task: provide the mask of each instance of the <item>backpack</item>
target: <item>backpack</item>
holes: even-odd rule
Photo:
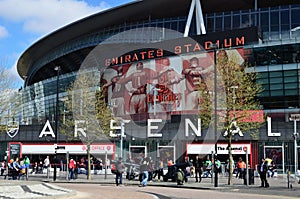
[[[182,170],[179,169],[177,172],[177,182],[183,182],[184,178],[184,174],[183,174]]]
[[[24,163],[25,165],[29,165],[30,163],[30,161],[28,157],[26,159],[25,157]]]

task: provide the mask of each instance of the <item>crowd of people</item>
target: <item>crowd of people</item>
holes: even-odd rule
[[[7,178],[15,180],[25,179],[28,180],[28,172],[30,165],[30,161],[28,157],[26,156],[22,158],[15,157],[17,158],[10,159],[9,162],[6,163],[6,161],[1,162],[1,176],[6,176],[4,177],[5,179]]]
[[[140,160],[139,175],[140,186],[145,187],[147,184],[147,182],[150,182],[158,176],[157,182],[161,180],[162,177],[164,181],[170,179],[178,179],[178,184],[182,184],[187,181],[187,176],[190,176],[194,178],[196,183],[201,182],[202,178],[212,177],[213,168],[215,165],[215,173],[221,174],[222,172],[225,176],[229,176],[229,160],[227,160],[222,168],[221,161],[217,158],[215,158],[214,163],[208,156],[205,160],[201,158],[198,155],[194,158],[189,160],[189,158],[185,157],[183,162],[175,163],[172,160],[168,160],[166,164],[163,160],[159,158],[155,164],[150,157],[145,157]],[[260,178],[262,182],[262,187],[270,187],[267,181],[267,177],[273,178],[277,168],[273,161],[270,161],[267,157],[258,167],[258,173],[260,174]],[[117,162],[116,171],[116,186],[122,185],[122,176],[126,171],[126,178],[130,180],[128,177],[128,173],[130,166],[131,161],[127,159],[125,162],[121,159]],[[240,156],[237,162],[232,161],[233,172],[236,178],[246,180],[246,170],[247,166],[244,160]],[[167,163],[168,170],[166,174],[164,174],[164,167]]]
[[[223,173],[225,167],[225,176],[228,176],[229,170],[229,161],[228,159],[223,168],[221,162],[215,157],[215,165],[208,156],[204,159],[199,157],[199,154],[192,159],[185,157],[183,162],[175,163],[170,159],[166,162],[161,158],[158,158],[156,162],[153,162],[152,158],[141,155],[137,162],[128,157],[125,162],[120,158],[115,162],[115,171],[111,171],[116,174],[115,181],[117,186],[122,185],[123,178],[123,174],[126,173],[126,179],[131,180],[138,176],[138,178],[142,187],[147,186],[147,183],[157,178],[157,181],[172,179],[178,179],[178,184],[182,184],[187,181],[187,176],[190,176],[194,178],[196,183],[201,181],[203,177],[212,177],[213,167],[216,166],[215,173]],[[24,179],[28,180],[28,174],[29,168],[33,168],[31,170],[31,174],[40,173],[45,173],[45,169],[48,175],[51,167],[51,163],[48,155],[43,161],[42,159],[38,162],[34,162],[31,167],[29,158],[25,156],[26,157],[10,159],[7,164],[6,161],[1,162],[1,176],[4,176],[14,180],[19,179]],[[270,158],[263,159],[257,169],[261,180],[261,187],[270,187],[267,178],[273,178],[277,169],[275,164]],[[85,174],[88,174],[88,159],[83,157],[78,161],[70,157],[68,164],[68,180],[73,180],[77,179],[77,175],[81,173],[83,168]],[[246,169],[247,165],[240,156],[237,163],[232,162],[232,164],[236,178],[245,179]],[[106,165],[109,169],[111,167],[109,158],[104,164],[101,158],[94,159],[90,158],[90,165],[93,165],[91,169],[98,170],[102,170]],[[60,170],[64,172],[64,163],[61,159],[60,164]],[[164,169],[167,165],[168,171],[165,175],[164,173]],[[138,171],[132,168],[138,167]],[[165,177],[171,175],[170,179]]]
[[[206,177],[212,177],[212,161],[208,158],[204,161],[198,156],[190,160],[186,156],[182,162],[175,163],[170,159],[165,163],[162,158],[158,158],[154,163],[151,157],[145,157],[141,154],[138,162],[134,161],[129,157],[124,162],[121,157],[116,163],[116,172],[115,170],[116,177],[115,181],[117,186],[122,185],[122,176],[126,171],[126,178],[130,180],[134,178],[130,178],[133,166],[138,165],[139,167],[138,171],[139,173],[137,176],[140,182],[140,186],[143,187],[147,185],[147,182],[152,182],[155,178],[158,182],[162,180],[166,181],[170,179],[174,180],[178,180],[177,184],[182,184],[188,181],[188,176],[194,177],[196,182],[201,182],[203,175]],[[216,171],[221,173],[221,162],[216,159]],[[164,175],[164,169],[167,164],[168,172]]]
[[[48,155],[43,159],[41,158],[37,161],[30,162],[29,156],[22,157],[16,157],[12,158],[7,161],[2,161],[0,167],[1,170],[0,173],[6,180],[6,178],[14,180],[20,180],[24,179],[28,180],[28,175],[29,173],[33,175],[38,174],[45,174],[46,172],[48,179],[50,175],[51,166],[53,169],[54,159],[52,163]],[[88,162],[87,158],[82,157],[79,161],[75,161],[72,156],[68,162],[68,163],[62,159],[59,161],[56,160],[57,166],[61,171],[68,171],[68,180],[75,179],[79,173],[83,173],[87,174],[88,168]],[[103,168],[103,164],[101,158],[97,158],[95,161],[92,156],[90,160],[91,165],[91,169],[94,169],[100,172]],[[110,165],[109,160],[107,160],[106,164],[109,168]]]

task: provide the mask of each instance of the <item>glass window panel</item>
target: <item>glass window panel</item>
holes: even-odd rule
[[[211,18],[207,18],[206,23],[206,27],[208,32],[213,32],[213,19]]]
[[[283,96],[283,90],[277,90],[275,91],[271,91],[271,96]]]
[[[288,24],[284,25],[286,24],[281,24],[281,31],[288,31],[286,30],[290,31],[290,25]]]
[[[217,17],[214,19],[216,19],[215,23],[216,21],[215,26],[216,24],[215,29],[216,33],[218,31],[222,31],[223,29],[223,20],[222,22],[223,18],[221,17]]]
[[[278,35],[279,29],[279,13],[278,11],[274,12],[276,11],[272,11],[270,14],[270,23],[272,24],[270,24],[272,35],[272,39],[278,39],[279,37],[279,33]]]
[[[170,22],[166,22],[164,27],[168,29],[171,29],[171,23]]]
[[[260,13],[260,24],[262,27],[269,26],[269,13],[267,12],[263,12],[265,13]]]
[[[177,22],[172,22],[170,27],[172,30],[176,30],[177,32],[178,26],[178,22],[176,21]]]
[[[285,83],[289,83],[298,82],[298,78],[296,77],[285,77],[284,80]]]
[[[281,24],[284,25],[282,24],[289,25],[290,19],[289,14],[289,10],[282,10],[280,14],[281,18]]]
[[[186,24],[185,22],[181,21],[179,23],[178,31],[183,32],[184,32],[184,31]]]
[[[282,72],[270,72],[269,76],[271,77],[269,78],[274,77],[282,77]]]
[[[265,72],[263,73],[259,73],[259,77],[262,78],[268,78],[269,77],[269,73]]]
[[[258,95],[261,97],[265,97],[270,96],[270,92],[268,90],[264,90],[263,92]]]
[[[298,90],[296,89],[285,89],[285,96],[291,96],[298,95]]]
[[[258,79],[257,82],[261,84],[269,84],[269,79]]]
[[[270,84],[281,83],[283,82],[283,78],[270,78]]]
[[[295,83],[285,83],[284,86],[285,89],[297,89],[298,87],[299,86]]]
[[[300,22],[300,9],[293,9],[291,12],[292,28],[299,26]]]
[[[270,88],[271,92],[273,90],[278,90],[283,89],[283,84],[279,84],[272,83],[270,84]]]
[[[242,15],[242,20],[241,25],[242,29],[244,27],[250,27],[251,26],[251,22],[250,15],[248,14],[244,15]]]
[[[288,70],[297,69],[297,64],[287,64],[283,65],[283,70]],[[293,63],[294,61],[294,56],[293,58]]]
[[[284,70],[284,75],[285,77],[290,76],[297,76],[297,70],[286,70],[285,72]]]
[[[233,18],[233,28],[239,28],[240,26],[240,15],[234,15]]]
[[[257,24],[258,14],[256,13],[252,13],[251,16],[251,23],[253,26],[257,26]]]
[[[283,78],[279,78],[281,77],[277,78],[270,78],[270,84],[274,84],[283,83]]]
[[[263,33],[263,37],[267,39],[269,38],[269,14],[267,13],[261,13],[260,16],[260,26]]]
[[[231,30],[231,16],[228,16],[224,17],[224,29],[227,30]]]

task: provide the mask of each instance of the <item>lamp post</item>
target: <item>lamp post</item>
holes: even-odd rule
[[[124,123],[122,119],[121,124],[121,131],[120,146],[120,157],[123,158],[123,143],[124,129]]]
[[[214,187],[218,187],[218,173],[216,168],[217,168],[216,162],[217,154],[217,119],[218,121],[217,114],[217,51],[218,45],[215,43],[211,43],[210,48],[211,49],[213,49],[214,57],[214,140],[215,144],[214,151],[215,149],[214,160],[214,170],[215,174],[214,179]]]
[[[54,143],[55,149],[54,166],[53,181],[56,181],[57,167],[57,156],[56,158],[57,153],[57,149],[58,137],[57,139],[58,133],[58,124],[59,120],[58,116],[59,112],[59,80],[60,70],[61,70],[60,66],[56,66],[54,69],[56,72],[57,70],[57,74],[56,91],[56,101],[55,118],[55,145]]]
[[[294,165],[295,177],[296,179],[297,170],[298,164],[297,166],[298,161],[297,146],[297,139],[298,135],[297,130],[297,121],[300,121],[300,114],[291,114],[290,118],[291,119],[289,120],[294,122],[294,132],[293,136],[294,140]]]

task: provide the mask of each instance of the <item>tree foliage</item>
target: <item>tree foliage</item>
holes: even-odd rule
[[[17,121],[17,112],[18,112],[17,108],[19,103],[19,99],[20,99],[17,95],[17,91],[15,88],[15,86],[12,78],[10,78],[9,71],[3,66],[5,65],[0,64],[0,116],[0,133],[2,133],[6,131],[8,121]]]
[[[90,159],[90,149],[92,144],[103,141],[108,141],[109,139],[110,122],[113,118],[110,108],[106,105],[104,93],[103,93],[101,88],[99,88],[99,78],[97,74],[86,71],[81,71],[78,75],[75,82],[73,83],[68,91],[68,98],[65,102],[68,112],[68,119],[65,119],[64,123],[61,125],[60,132],[66,135],[71,139],[81,140],[87,147],[87,158]],[[74,132],[75,123],[84,132]],[[90,171],[91,169],[89,160],[88,162],[88,179],[91,179]]]
[[[231,141],[234,136],[233,132],[239,128],[242,133],[249,133],[252,139],[258,139],[259,129],[263,122],[251,121],[251,117],[253,113],[253,110],[260,110],[261,108],[260,103],[257,98],[258,94],[262,92],[262,86],[256,82],[257,73],[253,72],[248,72],[248,65],[239,57],[235,50],[218,50],[216,59],[217,77],[216,92],[212,86],[209,90],[202,88],[198,88],[202,98],[199,111],[203,127],[208,127],[215,116],[213,110],[215,110],[213,100],[215,91],[217,94],[217,132],[219,132],[228,140],[230,172],[228,184],[232,184],[232,162]],[[214,85],[214,70],[207,79],[206,84],[208,85]]]

